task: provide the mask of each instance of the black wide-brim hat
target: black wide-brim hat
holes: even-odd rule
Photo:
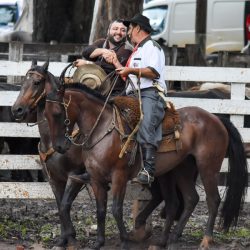
[[[149,33],[153,32],[154,31],[151,26],[149,20],[150,19],[145,16],[139,13],[134,16],[134,17],[129,20],[124,20],[123,23],[126,27],[129,27],[130,23],[137,24],[144,30]]]

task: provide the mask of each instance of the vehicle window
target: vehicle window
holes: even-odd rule
[[[175,12],[173,15],[173,31],[176,32],[190,31],[194,32],[195,26],[196,6],[195,2],[191,2],[189,3],[184,3],[186,4],[181,3],[177,3],[174,10]]]
[[[8,25],[10,23],[15,23],[17,18],[17,7],[16,5],[8,6],[6,5],[2,5],[4,6],[0,6],[0,25]]]
[[[160,6],[149,8],[143,10],[143,15],[147,16],[150,20],[150,24],[151,26],[154,30],[154,32],[152,32],[152,35],[155,35],[161,33],[164,29],[166,25],[165,20],[166,20],[167,10],[168,5],[163,5],[161,6]]]
[[[244,6],[241,1],[237,2],[231,2],[227,1],[229,2],[216,2],[213,6],[213,15],[211,21],[212,19],[212,27],[210,27],[214,30],[223,30],[230,29],[228,30],[235,29],[243,29],[243,19],[239,18],[239,15],[235,14],[237,13],[244,13]],[[226,13],[227,13],[225,16],[225,9],[227,10]]]

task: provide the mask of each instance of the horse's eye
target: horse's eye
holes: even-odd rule
[[[34,85],[36,85],[36,86],[40,84],[41,82],[39,79],[38,81],[34,81]]]

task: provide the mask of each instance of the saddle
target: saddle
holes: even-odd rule
[[[176,110],[174,106],[170,101],[168,103],[165,116],[162,122],[162,132],[163,138],[161,143],[158,149],[158,152],[163,152],[176,151],[180,150],[182,146],[181,141],[181,127],[179,114]],[[112,99],[112,104],[116,106],[119,111],[117,115],[120,115],[123,121],[126,121],[127,126],[128,126],[130,131],[133,130],[138,123],[140,119],[140,110],[138,98],[122,96],[117,96]],[[129,133],[126,127],[121,128],[122,124],[120,122],[117,126],[127,133]],[[121,119],[118,116],[117,120]]]

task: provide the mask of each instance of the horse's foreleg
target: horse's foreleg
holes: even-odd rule
[[[124,174],[123,172],[116,175],[114,174],[112,178],[112,191],[113,197],[112,212],[117,224],[120,234],[120,238],[122,243],[122,247],[125,248],[127,247],[128,234],[125,227],[123,219],[123,205],[126,189],[127,179],[125,173]]]
[[[57,241],[56,246],[61,247],[65,247],[67,243],[67,240],[65,236],[65,232],[66,228],[65,225],[62,220],[60,214],[60,209],[61,203],[65,188],[66,182],[56,182],[52,179],[51,178],[49,182],[56,199],[57,207],[59,212],[60,226],[61,232],[60,239]]]
[[[178,187],[181,191],[183,197],[184,203],[184,209],[179,219],[170,236],[170,244],[177,242],[178,238],[181,236],[185,226],[199,200],[199,196],[195,188],[195,181],[192,177],[192,179],[187,179],[183,174],[183,177],[178,178]]]
[[[75,246],[76,244],[76,232],[72,223],[70,215],[70,211],[72,204],[80,190],[82,186],[83,185],[76,182],[75,182],[70,179],[68,179],[65,189],[61,204],[59,209],[59,213],[61,221],[64,226],[64,236],[67,240],[67,245],[70,246]]]
[[[108,188],[106,185],[104,186],[99,183],[95,182],[92,182],[91,185],[93,189],[94,194],[96,199],[97,213],[97,241],[95,245],[95,249],[99,249],[104,245],[105,241],[105,224],[107,205],[107,192]]]

